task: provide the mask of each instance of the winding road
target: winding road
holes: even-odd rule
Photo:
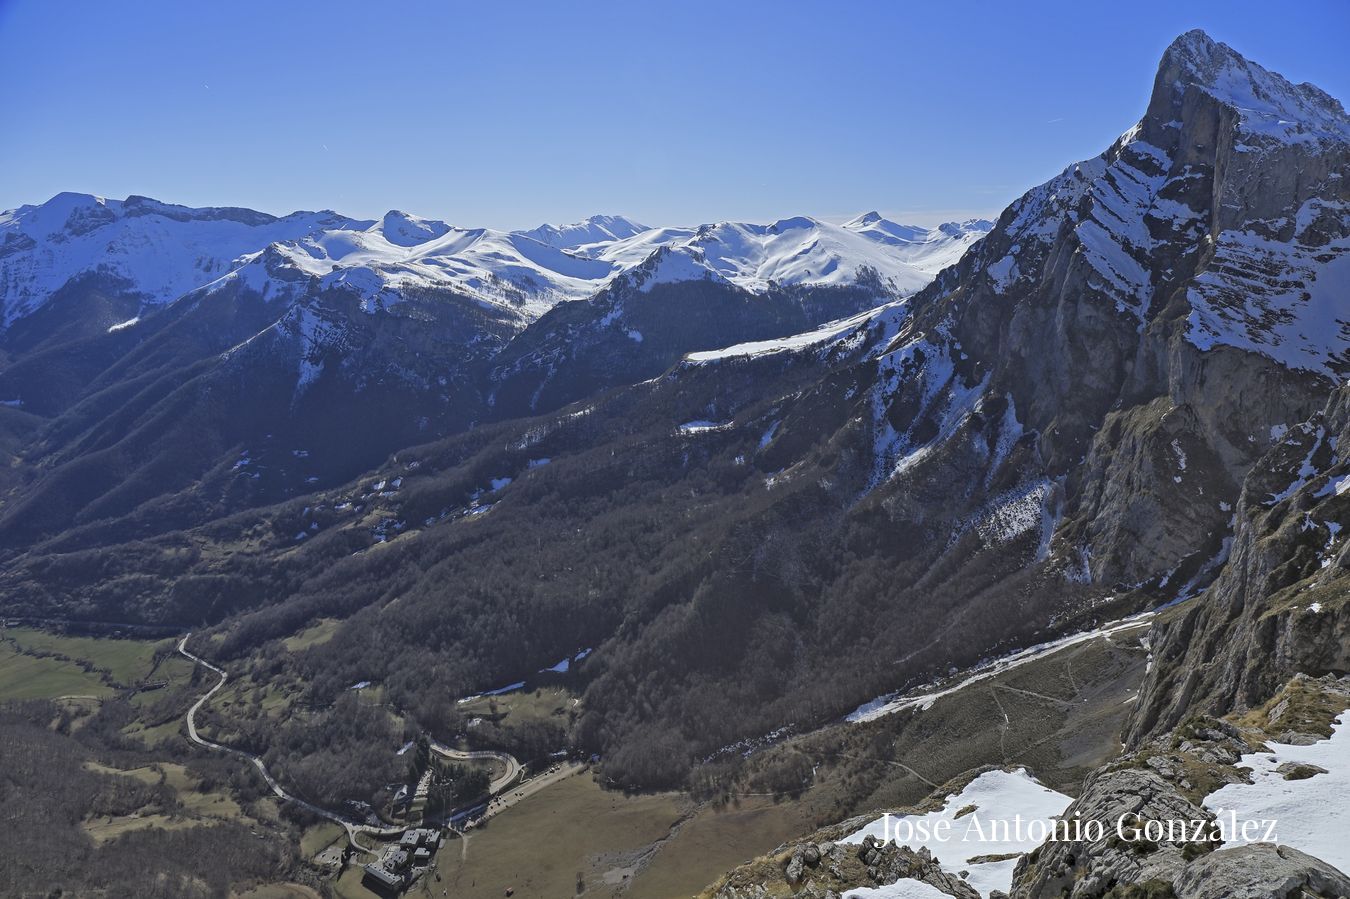
[[[504,766],[504,773],[491,780],[489,786],[490,795],[495,796],[512,785],[523,774],[523,767],[515,757],[505,753],[489,751],[466,751],[458,750],[434,741],[429,745],[432,751],[446,758],[458,761],[495,761]]]
[[[228,676],[224,670],[190,652],[185,646],[191,633],[182,636],[177,648],[179,653],[196,664],[210,670],[219,676],[219,681],[190,707],[186,716],[189,738],[194,742],[211,750],[229,754],[249,761],[259,772],[273,794],[280,800],[293,803],[320,817],[338,824],[346,829],[351,845],[368,854],[373,851],[356,842],[356,834],[363,833],[379,836],[397,836],[406,831],[407,827],[391,826],[381,827],[349,819],[341,815],[315,805],[286,791],[269,772],[261,758],[245,751],[206,739],[199,734],[196,723],[196,714],[228,682]]]
[[[356,835],[362,833],[384,837],[399,836],[409,828],[401,826],[378,826],[353,820],[313,804],[286,791],[269,772],[262,758],[242,750],[206,739],[199,734],[195,715],[227,684],[228,676],[224,670],[189,651],[186,646],[191,632],[180,638],[177,651],[195,664],[211,671],[219,677],[218,682],[196,701],[187,712],[186,719],[189,738],[195,743],[213,751],[230,754],[248,761],[258,770],[272,793],[280,800],[293,803],[320,817],[341,825],[347,832],[350,844],[363,853],[374,854],[373,850],[358,844]],[[446,758],[458,761],[495,761],[503,767],[503,773],[490,781],[489,794],[495,798],[516,783],[523,774],[523,767],[515,757],[507,753],[491,751],[462,751],[434,741],[429,745],[432,751]]]

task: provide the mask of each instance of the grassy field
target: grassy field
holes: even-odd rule
[[[100,845],[135,831],[148,829],[175,830],[197,826],[202,822],[191,818],[175,817],[157,813],[97,818],[83,823],[83,829],[92,838],[95,843]]]
[[[311,858],[345,835],[345,830],[338,824],[328,821],[307,828],[301,837],[300,846],[304,858]]]
[[[737,807],[720,810],[705,806],[683,824],[635,876],[626,896],[630,899],[667,899],[671,897],[694,896],[727,871],[808,831],[814,826],[806,809],[794,803],[775,803],[768,797],[751,797]]]
[[[585,774],[565,779],[495,817],[483,829],[472,831],[467,840],[447,840],[437,859],[440,882],[433,877],[418,884],[410,895],[430,897],[500,897],[509,886],[520,899],[548,899],[576,895],[579,872],[586,885],[587,896],[618,895],[624,887],[624,873],[632,870],[689,810],[688,804],[674,793],[631,797],[604,791]]]
[[[0,631],[0,700],[55,699],[67,696],[88,696],[102,698],[113,695],[121,688],[142,683],[149,678],[166,679],[167,660],[158,671],[155,667],[155,654],[171,647],[170,641],[161,641],[73,636],[30,628],[7,628]]]
[[[321,619],[315,624],[284,640],[283,644],[288,651],[294,652],[327,642],[332,638],[341,622],[337,619]]]
[[[65,696],[82,696],[105,697],[113,694],[113,688],[103,682],[97,673],[84,671],[73,662],[50,658],[39,658],[22,654],[8,641],[0,644],[0,700],[56,699]]]
[[[166,682],[170,686],[179,686],[188,684],[192,678],[195,668],[192,662],[175,653],[164,658],[154,672],[151,678],[153,682]],[[134,694],[129,698],[132,704],[138,706],[147,702],[153,702],[159,695],[154,691],[147,691]]]
[[[127,686],[138,684],[148,677],[154,666],[154,656],[157,651],[171,649],[171,641],[162,641],[74,636],[27,628],[11,628],[4,631],[5,636],[15,641],[21,648],[62,654],[74,659],[85,660],[97,668],[106,670],[117,685]]]
[[[696,806],[680,793],[631,795],[603,790],[585,773],[553,785],[490,820],[484,829],[471,831],[467,839],[449,839],[437,858],[439,881],[433,876],[416,885],[410,895],[425,897],[501,897],[510,886],[517,898],[586,896],[658,899],[693,895],[727,870],[810,828],[801,811],[790,804],[776,804],[767,798],[755,798],[723,811]]]
[[[181,764],[165,762],[125,770],[87,761],[84,767],[99,773],[133,778],[148,784],[164,783],[172,788],[181,807],[170,814],[157,812],[93,818],[82,822],[82,828],[99,845],[131,832],[151,828],[170,830],[205,825],[221,820],[241,821],[246,823],[250,820],[233,798],[220,791],[201,791],[199,782]]]
[[[581,710],[576,699],[571,693],[560,687],[544,687],[531,691],[522,691],[488,697],[479,697],[460,704],[457,709],[467,717],[497,718],[503,723],[519,723],[532,720],[564,719],[570,710]]]
[[[363,875],[362,869],[359,865],[353,864],[347,867],[336,880],[330,882],[334,896],[338,899],[372,899],[378,895],[364,887],[361,883]]]

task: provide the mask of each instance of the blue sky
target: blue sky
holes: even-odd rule
[[[773,219],[798,213],[836,219],[873,209],[920,225],[994,212],[1068,163],[1100,152],[1142,113],[1161,51],[1178,33],[1197,26],[1266,66],[1350,102],[1350,2],[1330,2],[931,3],[871,2],[544,3],[166,2],[0,1],[0,209],[43,200],[64,189],[121,197],[134,192],[188,205],[243,205],[274,212],[320,207],[372,218],[393,207],[467,226],[524,227],[614,211],[654,224]]]

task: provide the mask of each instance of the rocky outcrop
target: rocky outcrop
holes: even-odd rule
[[[1127,768],[1106,771],[1090,779],[1081,795],[1065,813],[1065,819],[1100,823],[1102,838],[1085,842],[1049,842],[1020,861],[1011,895],[1017,899],[1064,895],[1074,899],[1098,899],[1122,884],[1142,884],[1151,881],[1171,882],[1186,866],[1188,853],[1196,851],[1183,842],[1164,844],[1122,839],[1117,830],[1118,821],[1195,821],[1203,826],[1214,819],[1211,813],[1184,797],[1177,786],[1153,771]]]
[[[979,899],[979,893],[959,877],[941,870],[937,861],[926,848],[922,848],[916,852],[904,847],[898,847],[893,842],[884,843],[869,834],[857,848],[858,857],[867,867],[867,876],[873,884],[880,885],[893,883],[905,879],[923,882],[959,899]]]
[[[1270,844],[1223,845],[1223,828],[1202,801],[1224,783],[1245,781],[1250,772],[1238,766],[1244,754],[1256,751],[1267,732],[1260,728],[1278,727],[1281,718],[1296,717],[1304,728],[1319,730],[1350,701],[1345,684],[1331,679],[1315,683],[1303,679],[1291,683],[1264,716],[1252,720],[1254,726],[1243,731],[1228,721],[1200,717],[1126,756],[1089,778],[1080,797],[1065,811],[1065,820],[1101,823],[1100,838],[1046,843],[1018,863],[1012,896],[1016,899],[1062,896],[1071,899],[1145,899],[1162,896],[1177,899],[1276,899],[1287,896],[1330,897],[1350,895],[1350,878],[1326,863],[1292,848]],[[1145,822],[1188,822],[1169,833],[1160,829],[1151,836]],[[1290,769],[1285,777],[1318,776],[1316,771]]]
[[[732,872],[708,894],[714,899],[753,899],[790,896],[794,899],[836,899],[849,890],[893,884],[901,880],[919,881],[957,899],[980,899],[979,893],[962,879],[941,869],[938,862],[927,849],[914,850],[868,836],[859,845],[844,845],[824,838],[841,830],[842,825],[821,832],[812,839],[784,848],[768,857],[748,864]]]

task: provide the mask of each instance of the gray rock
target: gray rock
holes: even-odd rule
[[[1350,896],[1350,878],[1325,862],[1292,848],[1266,843],[1221,849],[1200,858],[1190,864],[1173,883],[1178,899],[1283,899],[1311,895],[1325,897]]]
[[[1090,842],[1051,842],[1018,861],[1011,894],[1014,899],[1031,899],[1064,895],[1074,899],[1099,899],[1117,884],[1140,884],[1150,880],[1172,881],[1186,865],[1184,846],[1121,841],[1116,832],[1116,823],[1124,815],[1136,815],[1143,820],[1213,820],[1211,813],[1186,799],[1176,786],[1151,770],[1127,768],[1101,771],[1090,776],[1079,798],[1065,812],[1066,819],[1077,815],[1085,821],[1101,821],[1104,838]]]
[[[1285,762],[1277,767],[1275,771],[1283,776],[1284,780],[1301,780],[1310,778],[1319,774],[1328,773],[1326,769],[1316,765],[1292,762]]]

